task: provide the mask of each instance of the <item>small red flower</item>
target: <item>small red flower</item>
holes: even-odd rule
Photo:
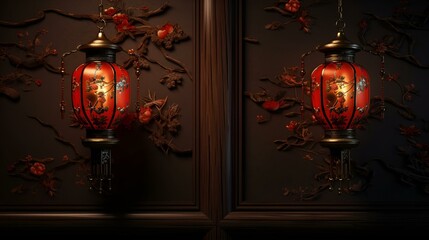
[[[118,32],[122,32],[133,31],[135,30],[135,25],[134,27],[131,23],[130,24],[128,20],[123,20],[121,23],[116,25],[116,28]]]
[[[301,12],[301,16],[298,18],[298,22],[301,24],[301,28],[300,29],[307,33],[311,32],[310,31],[311,23],[311,18],[308,13],[308,12],[304,10],[304,11]]]
[[[280,106],[280,102],[279,101],[267,100],[269,101],[265,101],[262,105],[263,108],[269,111],[274,111],[278,110]]]
[[[151,120],[152,114],[152,109],[149,107],[145,107],[141,109],[139,115],[139,121],[143,124],[147,124]]]
[[[292,120],[293,121],[288,122],[290,123],[284,126],[287,128],[290,132],[292,132],[297,128],[298,124],[297,122]]]
[[[116,14],[117,12],[115,8],[111,7],[110,7],[106,9],[105,8],[104,13],[110,16],[112,16]]]
[[[34,81],[35,85],[39,87],[42,85],[42,81],[39,79],[38,79]]]
[[[29,162],[33,160],[32,155],[28,154],[25,156],[25,161]]]
[[[386,78],[387,81],[397,81],[399,78],[399,74],[395,73],[393,74],[388,74]]]
[[[46,167],[43,163],[37,162],[35,163],[30,167],[30,171],[33,175],[38,176],[40,176],[44,174],[46,169]]]
[[[293,13],[297,12],[300,8],[301,4],[299,0],[290,0],[285,4],[284,9],[292,13]]]
[[[405,136],[408,137],[417,136],[421,134],[421,130],[414,125],[412,125],[407,127],[403,126],[400,127],[400,133]]]
[[[49,54],[52,55],[56,56],[58,53],[57,49],[50,49]]]
[[[256,115],[256,119],[257,123],[263,123],[267,121],[267,119],[262,115]]]
[[[157,35],[159,39],[164,39],[166,36],[174,31],[174,26],[169,23],[166,24],[158,30]]]
[[[122,23],[124,20],[128,21],[128,15],[121,13],[116,13],[118,14],[114,14],[112,17],[113,20],[116,25],[117,23],[117,25]]]

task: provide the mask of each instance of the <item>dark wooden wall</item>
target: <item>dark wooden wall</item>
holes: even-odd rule
[[[420,91],[410,105],[417,116],[417,120],[403,120],[395,107],[388,108],[385,121],[371,120],[366,130],[358,133],[362,143],[353,152],[353,157],[359,164],[369,166],[373,173],[369,187],[362,192],[339,195],[335,192],[323,191],[315,200],[305,201],[284,195],[284,189],[311,188],[316,183],[313,178],[316,168],[313,162],[304,159],[301,151],[277,151],[273,140],[287,134],[284,124],[289,120],[273,113],[270,121],[262,125],[255,123],[256,114],[266,114],[263,109],[244,95],[244,91],[259,91],[261,86],[273,92],[275,87],[259,80],[267,77],[273,79],[281,72],[283,67],[298,65],[301,54],[335,37],[336,1],[329,1],[311,8],[314,23],[311,33],[300,32],[299,25],[291,24],[277,31],[264,30],[265,24],[275,21],[287,22],[281,15],[263,10],[273,1],[195,0],[169,1],[171,8],[166,13],[151,19],[153,25],[161,26],[167,22],[178,23],[190,37],[188,41],[177,44],[170,54],[181,61],[188,69],[194,79],[185,78],[182,86],[175,90],[169,90],[157,81],[165,71],[155,66],[143,73],[142,96],[150,89],[160,97],[168,96],[168,102],[178,103],[182,111],[182,129],[174,142],[179,146],[192,149],[192,156],[181,156],[163,153],[150,142],[146,132],[123,132],[120,146],[114,149],[116,189],[111,196],[101,196],[76,183],[75,167],[59,173],[62,181],[55,197],[48,197],[40,186],[34,184],[22,194],[14,194],[11,190],[18,185],[26,182],[8,175],[7,164],[28,154],[42,157],[72,155],[71,149],[55,141],[53,132],[27,116],[34,116],[51,124],[76,146],[79,151],[87,154],[89,150],[79,144],[84,131],[68,127],[68,121],[60,119],[58,111],[59,95],[59,76],[40,69],[29,72],[43,80],[43,85],[28,92],[22,91],[20,102],[13,102],[4,97],[0,98],[1,125],[0,150],[0,222],[1,234],[18,236],[40,234],[54,237],[87,235],[136,236],[146,239],[278,239],[305,237],[364,237],[371,233],[380,236],[413,236],[423,233],[429,224],[428,196],[417,183],[406,184],[400,171],[394,171],[372,159],[383,159],[396,166],[401,166],[402,155],[398,155],[397,146],[408,143],[400,134],[399,126],[423,126],[419,141],[428,143],[428,133],[422,124],[429,120],[426,103],[428,94],[427,69],[390,57],[386,57],[387,72],[398,72],[404,84],[414,83]],[[16,42],[16,31],[27,31],[31,34],[43,27],[49,31],[42,41],[51,42],[61,54],[92,38],[94,34],[94,23],[69,19],[49,13],[43,21],[27,27],[2,27],[1,42]],[[19,21],[33,17],[39,10],[55,8],[77,13],[96,13],[98,3],[83,1],[42,1],[38,2],[14,1],[2,7],[0,20]],[[358,24],[365,12],[372,12],[381,16],[388,16],[395,4],[388,0],[366,1],[343,1],[347,24],[346,32],[351,40],[358,42]],[[429,65],[426,55],[420,52],[429,50],[423,39],[427,36],[427,28],[415,36],[419,50],[415,53],[424,64]],[[359,56],[358,60],[377,76],[379,63],[374,56]],[[130,5],[160,6],[158,1],[124,1]],[[316,53],[308,60],[307,67],[311,68],[324,59]],[[82,55],[72,57],[66,65],[71,69],[84,59]],[[386,96],[401,97],[396,88],[389,85],[386,89]],[[1,75],[14,70],[2,62]],[[126,49],[136,45],[130,38],[122,45]],[[156,49],[150,49],[153,58],[163,59]],[[373,88],[374,96],[380,89],[376,82]],[[246,41],[250,38],[258,40],[257,44]]]

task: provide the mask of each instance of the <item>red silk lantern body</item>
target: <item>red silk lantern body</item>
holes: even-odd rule
[[[311,76],[311,96],[312,104],[316,118],[322,123],[325,130],[340,130],[355,129],[358,125],[360,121],[368,115],[370,99],[370,91],[369,87],[370,80],[367,71],[361,66],[352,62],[342,60],[338,61],[327,62],[316,67]]]
[[[95,61],[91,61],[78,66],[73,74],[72,81],[72,100],[74,112],[77,118],[84,126],[87,130],[101,130],[114,129],[117,125],[129,106],[130,96],[130,80],[128,72],[122,67],[113,62]]]

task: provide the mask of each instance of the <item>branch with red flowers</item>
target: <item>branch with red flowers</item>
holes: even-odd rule
[[[310,33],[311,29],[312,22],[314,18],[309,14],[309,10],[313,5],[324,3],[328,0],[316,0],[306,5],[302,5],[301,0],[280,0],[273,5],[275,6],[264,7],[264,11],[275,12],[289,19],[285,22],[274,21],[271,23],[265,25],[265,29],[272,30],[277,30],[282,28],[292,23],[300,23],[300,30],[305,31],[303,32]]]
[[[34,77],[29,74],[23,72],[23,70],[32,70],[42,68],[54,73],[60,72],[48,62],[48,57],[57,55],[57,51],[53,48],[51,43],[45,46],[41,46],[41,37],[48,32],[45,30],[40,30],[32,37],[30,37],[28,32],[18,32],[17,36],[19,41],[18,43],[0,43],[0,59],[5,59],[17,70],[0,76],[0,95],[4,95],[11,100],[16,101],[20,100],[20,91],[15,86],[23,84],[26,86],[25,91],[31,91],[27,87],[33,85],[40,87],[42,84],[42,80],[38,79],[34,79]]]
[[[71,160],[68,155],[63,155],[62,160],[57,160],[53,157],[42,157],[44,158],[34,157],[28,153],[25,157],[9,164],[8,169],[9,175],[20,178],[27,181],[39,183],[50,197],[54,197],[58,189],[58,183],[62,180],[55,175],[58,171],[70,166],[78,164],[81,170],[85,170],[87,168],[82,166],[88,162],[88,158],[79,153],[74,145],[69,141],[63,138],[59,131],[52,125],[45,122],[34,116],[28,116],[29,118],[34,120],[44,127],[51,129],[54,133],[58,141],[73,149],[76,156]],[[11,192],[16,193],[23,193],[28,188],[23,184],[21,184],[11,189]],[[80,177],[79,173],[77,177]],[[82,182],[80,179],[78,182]]]
[[[154,63],[165,69],[172,69],[159,81],[163,83],[167,82],[168,89],[173,89],[177,87],[183,79],[182,74],[186,74],[192,81],[192,76],[186,67],[180,61],[165,53],[163,49],[170,51],[174,49],[174,45],[190,38],[179,25],[167,23],[162,26],[154,26],[149,23],[148,19],[154,16],[159,15],[165,12],[170,8],[166,2],[157,8],[152,10],[145,6],[141,7],[126,7],[122,0],[113,0],[108,2],[112,5],[104,10],[102,17],[104,21],[113,23],[117,32],[111,41],[118,44],[122,43],[129,38],[140,41],[133,55],[125,63],[126,68],[131,67],[136,60],[142,63],[143,69],[150,69],[149,63]],[[77,14],[56,9],[47,9],[42,11],[35,17],[19,22],[0,21],[0,26],[9,27],[25,27],[39,22],[45,19],[47,14],[51,13],[78,20],[87,20],[96,23],[100,22],[100,13],[96,14]],[[9,54],[6,55],[12,65],[17,66],[17,65],[31,69],[41,66],[54,73],[59,73],[58,69],[43,60],[52,53],[51,51],[47,56],[42,56],[34,54],[25,54],[23,59]],[[150,44],[153,44],[159,49],[166,60],[178,67],[174,69],[166,66],[157,61],[149,60],[149,52],[148,48]],[[4,45],[21,47],[18,44],[8,43]],[[171,80],[176,84],[168,84]],[[169,72],[175,72],[173,77]],[[167,81],[162,79],[168,79]]]
[[[412,12],[410,5],[412,1],[400,1],[400,5],[395,8],[395,12],[391,16],[385,17],[378,16],[372,13],[366,13],[367,17],[360,22],[360,27],[359,38],[363,45],[373,49],[375,52],[389,55],[390,56],[402,60],[420,68],[429,68],[429,63],[422,63],[421,59],[419,59],[414,55],[418,50],[416,47],[417,38],[413,37],[412,31],[429,31],[429,23],[426,12],[429,6],[421,7],[421,12]],[[370,25],[375,22],[378,23],[386,30],[390,33],[379,39],[368,40],[368,36],[370,31]],[[423,38],[419,41],[425,41]]]
[[[149,139],[160,149],[167,154],[170,152],[182,156],[187,156],[192,154],[192,149],[182,149],[174,143],[174,138],[179,133],[181,126],[179,119],[180,115],[180,107],[176,104],[172,104],[167,107],[166,105],[168,97],[161,99],[156,99],[156,94],[149,91],[148,96],[143,99],[144,103],[143,107],[140,108],[140,112],[138,114],[138,120],[150,134]]]

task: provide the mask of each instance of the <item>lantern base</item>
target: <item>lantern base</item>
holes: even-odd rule
[[[120,141],[114,136],[114,132],[112,129],[102,130],[93,130],[87,129],[86,132],[86,138],[82,140],[83,145],[90,148],[103,148],[107,146],[112,146],[118,143]]]
[[[321,145],[330,149],[329,177],[328,178],[330,186],[329,189],[333,191],[337,182],[339,187],[336,187],[339,195],[343,192],[345,188],[344,186],[346,183],[348,189],[350,189],[351,180],[352,176],[351,171],[351,153],[350,149],[357,146],[359,144],[359,140],[355,138],[355,130],[351,129],[345,130],[325,130],[325,137],[320,143]]]
[[[89,185],[89,189],[97,191],[101,194],[112,191],[112,166],[111,147],[120,141],[113,136],[113,130],[109,129],[107,130],[87,130],[86,138],[82,140],[83,145],[91,149],[91,173],[88,177]]]
[[[351,148],[355,147],[359,144],[359,140],[355,138],[356,133],[354,129],[349,129],[345,130],[325,130],[325,135],[324,139],[321,140],[320,144],[325,147],[330,148],[338,148],[342,149],[347,148]]]

